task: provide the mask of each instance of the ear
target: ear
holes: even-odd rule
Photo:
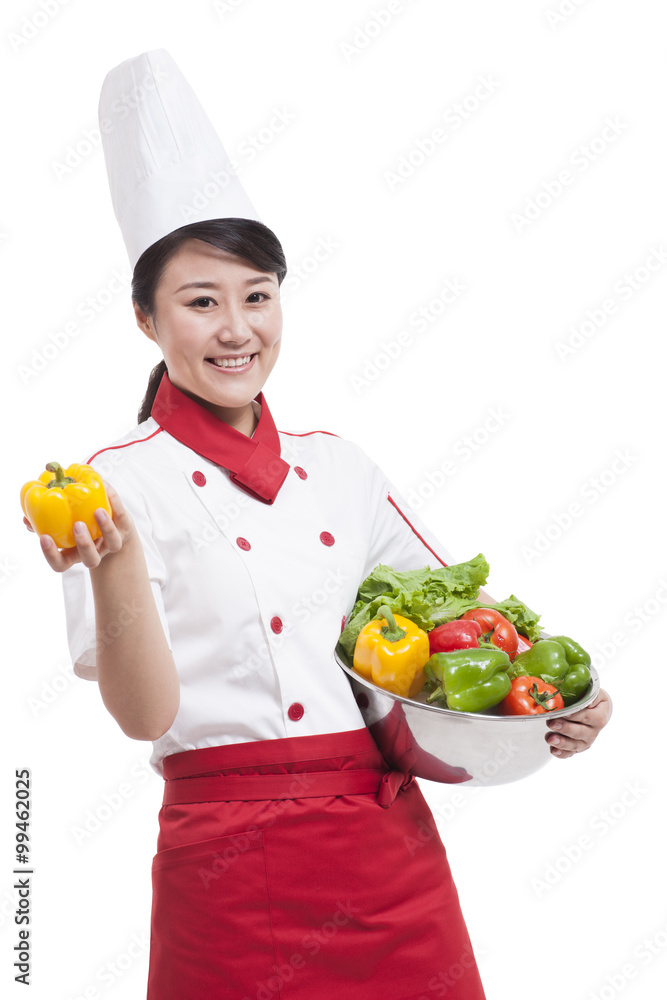
[[[137,324],[142,331],[148,338],[157,343],[157,336],[151,318],[142,312],[137,303],[133,300],[133,306]]]

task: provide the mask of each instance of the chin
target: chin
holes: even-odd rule
[[[224,392],[210,393],[203,400],[212,405],[224,408],[240,408],[249,405],[255,398],[261,390],[260,387],[256,387],[248,388],[239,386],[238,389],[232,389]]]

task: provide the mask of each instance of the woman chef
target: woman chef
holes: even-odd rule
[[[382,472],[355,444],[324,431],[278,432],[262,390],[279,353],[282,325],[279,292],[286,265],[278,239],[257,218],[200,104],[166,51],[156,50],[121,63],[105,77],[100,103],[100,122],[114,206],[134,269],[132,292],[138,326],[160,347],[164,360],[154,369],[136,428],[85,459],[104,476],[114,516],[95,513],[103,537],[94,541],[82,525],[75,548],[59,551],[48,535],[40,536],[45,558],[63,577],[70,648],[77,675],[98,681],[104,704],[130,738],[153,741],[152,766],[166,780],[153,877],[148,1000],[341,1000],[412,1000],[436,993],[460,1000],[482,1000],[484,994],[443,845],[417,782],[389,769],[365,726],[347,680],[332,654],[360,582],[381,561],[400,570],[452,562],[434,535],[413,516]],[[559,747],[563,757],[588,747],[609,717],[610,703],[604,692],[595,705],[562,724]],[[434,833],[417,852],[405,846],[425,825]],[[131,112],[120,96],[135,93]]]

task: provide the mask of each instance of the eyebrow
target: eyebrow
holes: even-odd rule
[[[215,282],[200,280],[196,280],[180,287],[174,294],[176,294],[185,289],[192,288],[217,289],[221,287]],[[271,281],[271,276],[266,275],[247,279],[244,283],[246,285],[252,285],[268,281]]]

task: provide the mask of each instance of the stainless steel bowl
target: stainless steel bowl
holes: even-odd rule
[[[591,666],[592,681],[586,694],[577,702],[564,709],[534,716],[508,716],[461,712],[426,704],[426,694],[422,693],[415,699],[404,698],[381,689],[358,674],[345,663],[336,651],[335,658],[348,677],[363,718],[387,762],[398,770],[432,781],[473,785],[498,785],[513,782],[534,773],[553,758],[545,738],[548,732],[547,720],[572,714],[590,704],[598,694],[600,686],[598,672]]]

